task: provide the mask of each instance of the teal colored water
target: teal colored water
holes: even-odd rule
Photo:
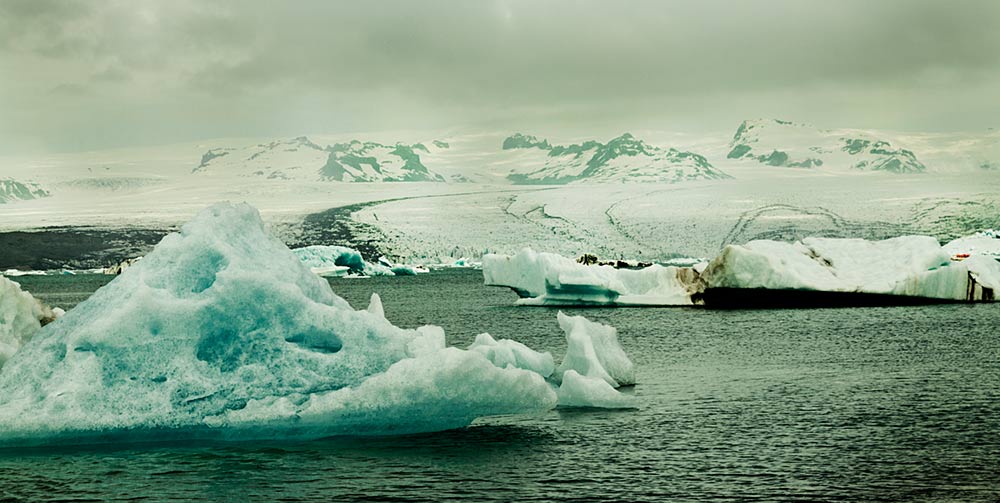
[[[639,411],[558,410],[540,416],[493,418],[461,430],[409,437],[328,440],[291,444],[122,445],[87,448],[0,451],[0,498],[31,501],[100,500],[262,501],[300,500],[479,501],[998,501],[1000,491],[1000,305],[945,305],[897,308],[746,311],[710,311],[694,309],[589,309],[573,311],[618,327],[621,342],[638,366],[638,385],[629,391],[642,403]],[[407,328],[431,322],[445,327],[451,345],[466,346],[483,330],[560,356],[566,345],[551,308],[513,308],[514,293],[482,286],[481,276],[475,271],[446,271],[413,277],[332,280],[333,289],[357,307],[365,307],[372,291],[381,294],[388,319]],[[26,288],[55,305],[69,306],[87,297],[106,277],[18,277]]]

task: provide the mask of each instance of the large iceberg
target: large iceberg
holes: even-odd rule
[[[1000,283],[1000,263],[984,256],[972,257],[963,261],[952,261],[951,256],[934,238],[927,236],[905,236],[879,241],[856,239],[808,238],[792,243],[764,240],[752,241],[744,245],[729,245],[700,274],[706,302],[711,304],[713,295],[719,291],[752,290],[807,291],[906,297],[951,301],[990,301]]]
[[[932,236],[905,236],[879,241],[859,239],[808,238],[792,243],[758,239],[742,245],[727,245],[714,260],[689,267],[666,267],[654,265],[641,269],[619,269],[604,265],[585,265],[551,253],[538,253],[526,249],[513,256],[485,255],[483,272],[486,285],[510,287],[519,294],[518,305],[639,305],[668,306],[700,305],[728,307],[898,304],[934,302],[993,302],[1000,287],[1000,263],[990,251],[998,239],[984,233],[943,248]],[[955,256],[955,249],[974,250]]]
[[[518,303],[524,305],[610,305],[633,306],[671,306],[692,304],[692,294],[698,290],[696,274],[689,268],[654,265],[640,269],[621,269],[606,265],[585,265],[553,253],[538,253],[526,248],[512,256],[495,254],[488,254],[483,257],[483,272],[486,285],[511,287],[521,298]]]
[[[333,293],[328,283],[311,272],[291,251],[265,230],[257,212],[248,205],[219,204],[204,211],[177,233],[166,236],[155,249],[66,315],[38,331],[0,370],[0,445],[12,445],[187,438],[245,439],[290,438],[422,432],[462,427],[481,416],[547,411],[556,405],[556,392],[540,373],[513,365],[497,366],[477,350],[469,351],[445,347],[443,330],[433,326],[410,331],[395,327],[384,318],[377,297],[368,310],[355,310]]]

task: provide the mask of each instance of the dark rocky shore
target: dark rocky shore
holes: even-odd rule
[[[168,233],[176,231],[178,227],[160,228],[125,227],[121,228],[83,227],[48,227],[40,229],[0,233],[0,270],[12,269],[29,270],[72,269],[88,269],[109,267],[130,258],[145,255]],[[305,216],[299,223],[274,224],[271,230],[291,248],[313,245],[345,245],[359,250],[366,259],[375,260],[380,256],[377,237],[382,235],[378,229],[352,220],[351,215],[367,206],[379,204],[385,201],[375,201],[334,208]]]

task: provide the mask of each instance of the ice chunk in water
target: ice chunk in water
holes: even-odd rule
[[[317,274],[336,275],[337,271],[347,268],[349,273],[371,276],[394,275],[390,268],[378,263],[370,263],[364,260],[360,252],[352,248],[332,245],[314,245],[291,250],[304,264]]]
[[[367,311],[381,318],[385,318],[384,310],[382,302],[380,297],[377,293],[373,293],[371,297],[369,305]]]
[[[559,406],[564,407],[624,408],[634,408],[636,404],[634,399],[619,392],[604,380],[594,377],[582,376],[574,370],[567,370],[562,377],[562,382],[557,392]]]
[[[581,375],[589,377],[600,378],[613,387],[635,384],[635,375],[634,366],[620,345],[617,338],[617,330],[613,327],[590,321],[581,316],[568,316],[559,311],[558,320],[560,327],[564,330],[568,344],[567,352],[556,372],[557,378],[572,369]]]
[[[653,265],[640,269],[620,269],[606,265],[583,265],[569,258],[550,253],[538,253],[526,248],[512,256],[488,254],[483,257],[483,271],[485,285],[506,286],[516,291],[521,298],[518,303],[524,305],[621,305],[643,306],[692,305],[691,294],[697,290],[696,274],[689,268],[668,267]]]

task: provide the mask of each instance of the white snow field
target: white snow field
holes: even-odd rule
[[[221,139],[157,147],[0,159],[0,177],[36,184],[47,196],[0,204],[0,232],[62,226],[172,228],[190,219],[200,208],[219,200],[245,201],[259,208],[263,218],[285,242],[312,243],[301,231],[305,215],[351,204],[352,233],[357,242],[334,242],[356,248],[361,241],[371,243],[394,264],[471,264],[487,253],[514,254],[526,247],[570,257],[591,253],[606,259],[625,258],[662,263],[682,257],[714,257],[727,245],[765,239],[794,242],[810,236],[877,239],[906,235],[929,235],[945,242],[996,226],[1000,216],[1000,135],[994,131],[944,134],[824,129],[754,120],[755,148],[808,153],[822,159],[824,164],[809,168],[770,165],[755,158],[729,158],[734,134],[686,135],[634,130],[633,134],[655,148],[696,153],[732,179],[686,179],[681,183],[604,183],[580,178],[565,186],[512,185],[510,175],[544,168],[549,154],[538,148],[502,149],[502,144],[513,132],[385,132],[283,139]],[[350,152],[370,144],[398,175],[398,157],[382,147],[399,143],[410,146],[422,165],[445,182],[344,182],[318,174],[334,152],[314,146],[352,145]],[[882,156],[893,166],[892,155],[871,151],[909,150],[926,169],[916,173],[861,169],[853,165]],[[614,132],[557,138],[535,132],[558,146],[614,137]],[[851,155],[848,140],[873,140],[868,151]],[[330,266],[323,274],[340,275],[343,270]],[[204,159],[211,151],[230,153]],[[623,152],[632,170],[635,159]],[[884,139],[893,149],[875,145]],[[352,161],[340,159],[348,172]]]
[[[257,211],[249,205],[217,204],[203,211],[176,233],[166,236],[154,250],[64,316],[36,332],[0,369],[0,445],[20,445],[176,438],[253,439],[315,438],[335,435],[398,434],[464,427],[478,416],[542,412],[557,406],[557,392],[543,375],[552,367],[547,358],[509,341],[478,340],[487,350],[446,347],[443,329],[429,326],[414,330],[399,329],[384,318],[381,302],[375,295],[368,310],[354,310],[276,238],[268,234]],[[597,342],[598,358],[620,361],[619,347]],[[28,299],[15,292],[13,312],[23,317]]]
[[[353,215],[356,219],[377,229],[383,252],[402,261],[417,262],[423,257],[456,256],[480,256],[487,253],[513,254],[526,247],[571,257],[589,253],[608,259],[626,258],[659,263],[677,257],[714,257],[726,245],[765,239],[792,241],[812,236],[878,239],[914,234],[930,235],[944,242],[993,226],[1000,217],[1000,173],[984,171],[966,175],[944,174],[835,173],[768,167],[751,168],[727,169],[736,179],[691,182],[673,185],[574,185],[515,192],[510,191],[424,198],[417,197],[365,207]]]
[[[698,291],[697,276],[690,268],[666,267],[656,264],[640,269],[618,269],[609,265],[584,265],[572,259],[549,253],[537,253],[526,247],[513,256],[494,254],[488,254],[483,256],[483,271],[486,286],[508,286],[522,297],[517,303],[525,305],[571,305],[670,306],[692,304],[691,296]]]

